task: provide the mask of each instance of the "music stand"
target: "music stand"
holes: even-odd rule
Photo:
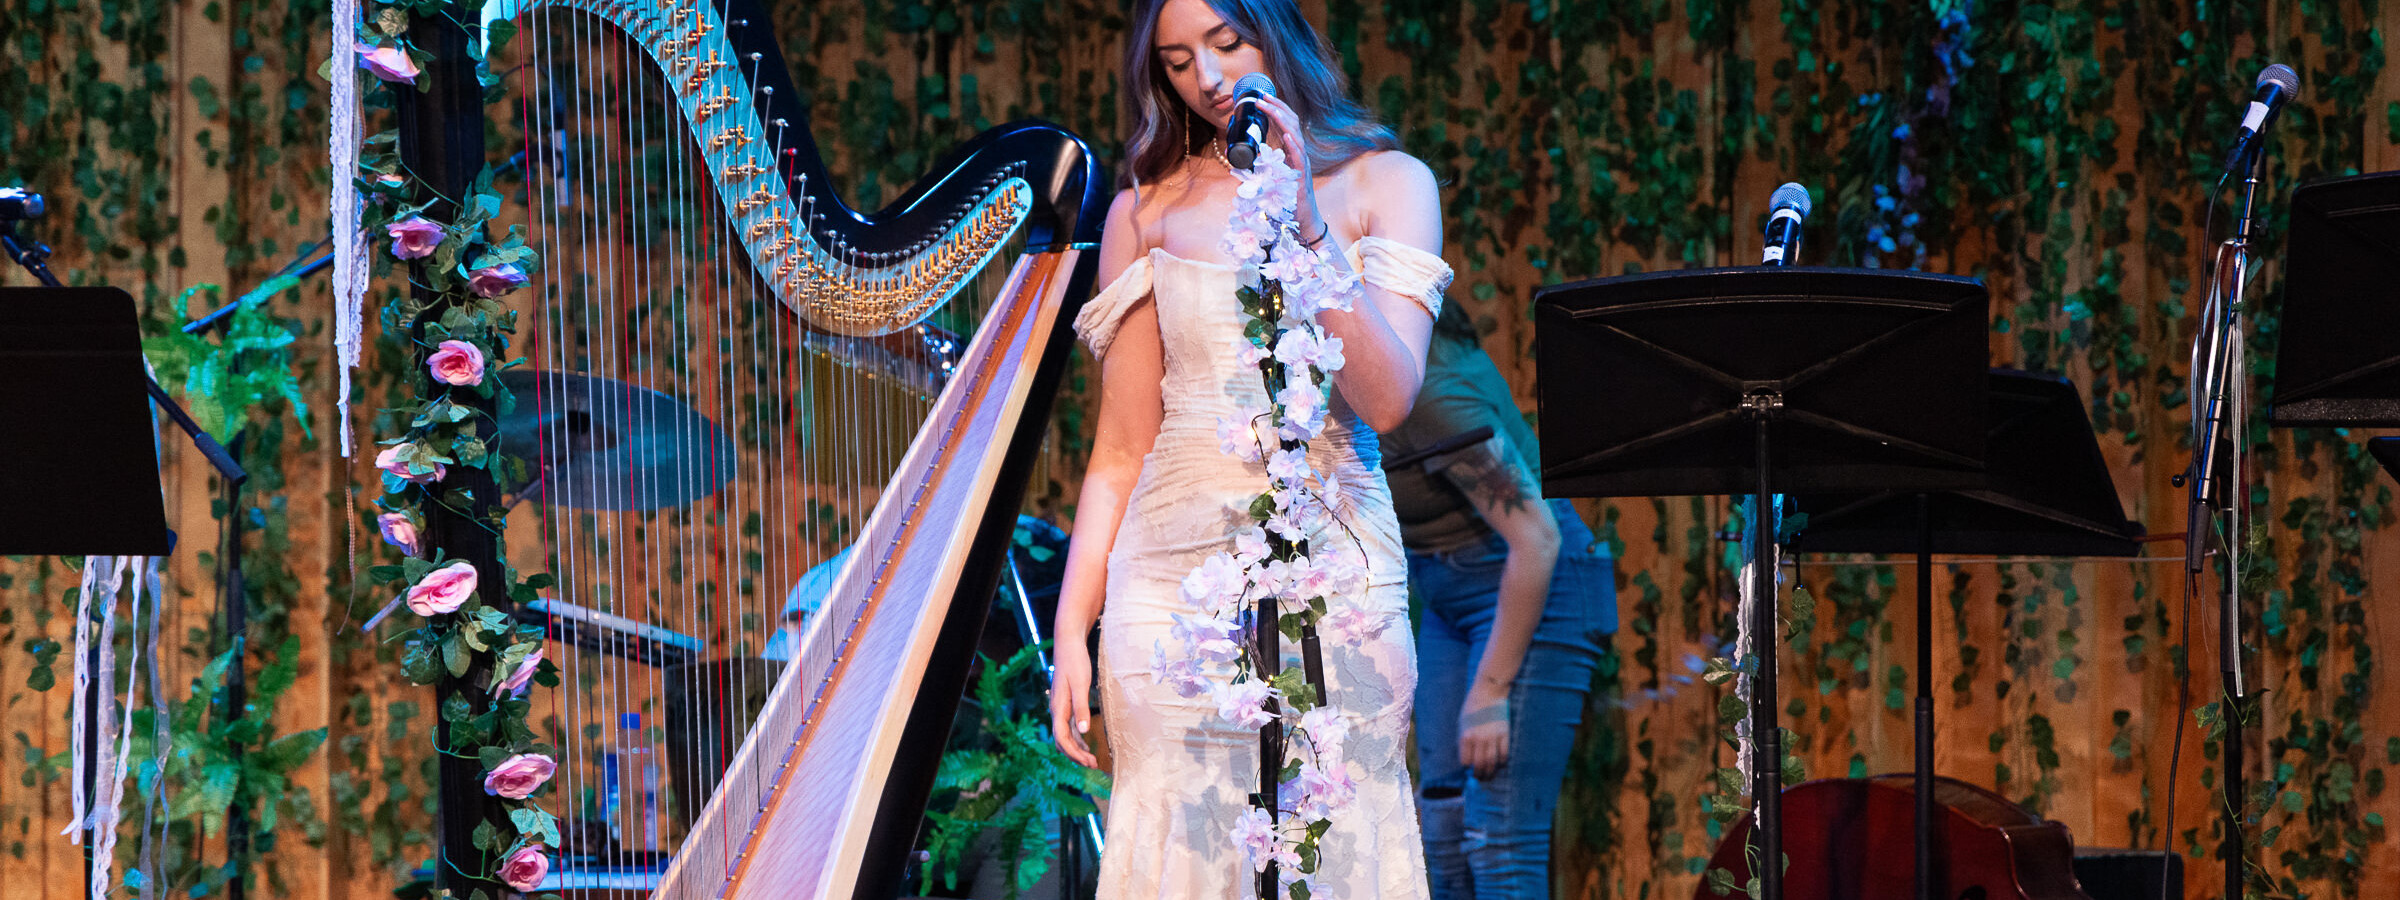
[[[2391,284],[2400,283],[2400,171],[2314,181],[2295,190],[2291,199],[2291,222],[2274,391],[2267,416],[2273,426],[2400,427],[2400,306],[2391,302]]]
[[[0,288],[0,373],[0,483],[0,555],[93,555],[166,556],[170,549],[135,301],[119,288]]]
[[[1934,809],[1932,655],[1932,554],[2043,555],[2126,557],[2139,555],[2140,523],[2127,520],[2077,389],[2063,378],[1994,368],[1987,383],[1987,487],[1934,493],[1890,491],[1856,495],[1810,495],[1796,500],[1808,521],[1793,542],[1796,552],[1915,555],[1917,591],[1915,734],[1915,871],[1918,898],[1948,895],[1934,886],[1931,833]]]
[[[1809,267],[1700,269],[1629,276],[1549,287],[1536,294],[1536,345],[1544,494],[1555,497],[1964,489],[1981,486],[1985,435],[1983,410],[1988,296],[1978,280],[1913,272]],[[1759,820],[1761,900],[1782,900],[1780,813],[1782,744],[1776,723],[1776,581],[1768,539],[1752,542],[1758,674],[1748,712],[1758,759],[1751,790]]]

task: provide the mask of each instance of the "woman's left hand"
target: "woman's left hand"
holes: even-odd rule
[[[1510,712],[1507,690],[1486,691],[1479,682],[1469,693],[1459,713],[1459,750],[1461,761],[1471,769],[1478,778],[1491,778],[1508,761],[1510,754]]]
[[[1297,113],[1278,97],[1264,96],[1254,102],[1275,126],[1272,139],[1283,153],[1287,164],[1301,175],[1301,193],[1295,219],[1304,236],[1320,233],[1324,224],[1318,210],[1314,192],[1313,175],[1306,136]]]

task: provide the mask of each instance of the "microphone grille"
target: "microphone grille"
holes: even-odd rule
[[[1804,186],[1796,182],[1787,182],[1775,190],[1770,200],[1770,212],[1788,207],[1796,210],[1803,218],[1811,212],[1811,200],[1809,192]]]
[[[1270,78],[1264,73],[1251,73],[1238,80],[1235,86],[1235,93],[1237,97],[1245,93],[1254,92],[1268,96],[1276,96],[1276,90]]]
[[[2261,88],[2271,85],[2277,86],[2285,97],[2297,99],[2300,89],[2300,81],[2295,71],[2287,65],[2275,64],[2267,67],[2261,72],[2255,86]]]

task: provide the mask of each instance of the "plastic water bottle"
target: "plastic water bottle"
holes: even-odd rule
[[[619,739],[603,758],[603,805],[611,836],[620,848],[654,851],[659,847],[657,808],[659,770],[642,726],[640,713],[622,713],[620,717]],[[628,811],[627,792],[636,789],[634,779],[638,779],[638,804]],[[632,838],[639,834],[640,844],[634,844]],[[639,818],[628,820],[628,813]]]
[[[660,849],[658,804],[661,768],[646,731],[640,727],[640,715],[630,713],[631,725],[627,736],[637,743],[638,748],[634,750],[642,781],[642,792],[639,812],[641,817],[643,841],[641,849],[654,852]]]
[[[602,755],[602,811],[613,845],[620,848],[625,847],[625,832],[622,826],[622,740],[612,745]]]

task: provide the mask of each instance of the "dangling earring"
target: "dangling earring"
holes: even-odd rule
[[[1194,138],[1198,136],[1196,116],[1188,105],[1179,104],[1183,108],[1186,127],[1185,143],[1188,157],[1198,157],[1198,146]]]

